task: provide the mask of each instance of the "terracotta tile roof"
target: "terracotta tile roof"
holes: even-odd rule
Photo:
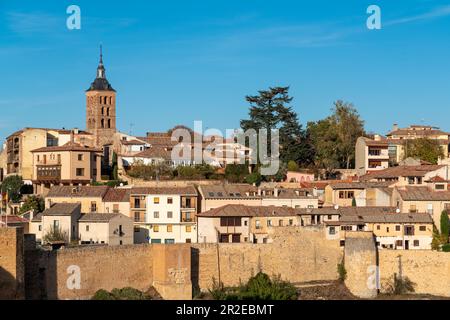
[[[206,211],[198,214],[199,217],[219,217],[223,216],[246,217],[268,217],[297,216],[296,209],[288,207],[266,206],[249,206],[237,204],[229,204],[223,206]]]
[[[147,142],[134,139],[134,140],[129,141],[121,140],[121,144],[126,145],[143,145],[147,144]]]
[[[157,146],[153,146],[135,155],[134,156],[134,157],[139,158],[157,158],[167,160],[171,160],[171,152],[162,147]]]
[[[30,221],[33,222],[41,222],[42,220],[42,212],[40,213],[36,213],[38,214],[34,215],[32,220]]]
[[[15,215],[7,215],[7,218],[5,215],[1,215],[0,217],[0,221],[3,223],[6,223],[6,220],[8,224],[26,223],[30,222],[28,220],[22,217]]]
[[[369,214],[367,213],[374,214],[393,213],[396,211],[396,207],[366,206],[368,207],[355,207],[339,207],[336,209],[333,207],[328,207],[308,209],[304,208],[296,209],[299,215],[333,215],[337,214],[341,215],[354,215]]]
[[[443,191],[433,191],[426,187],[406,187],[403,189],[398,188],[397,190],[402,199],[406,201],[450,201],[450,191],[447,190]]]
[[[365,180],[387,178],[392,178],[414,176],[423,177],[428,173],[440,169],[446,165],[418,165],[416,166],[401,166],[391,167],[364,175],[364,176],[360,177],[360,180]]]
[[[340,224],[368,223],[424,223],[429,224],[433,223],[433,219],[429,214],[425,213],[392,213],[372,214],[368,214],[356,215],[345,215],[341,216],[339,220]]]
[[[55,203],[49,208],[45,210],[42,214],[42,216],[62,216],[71,215],[78,210],[78,212],[81,208],[81,203]]]
[[[107,192],[109,188],[108,186],[54,186],[48,191],[47,197],[87,197],[99,197],[103,198]]]
[[[130,193],[132,195],[171,195],[196,196],[198,195],[197,191],[194,186],[188,186],[184,187],[135,187],[131,188]]]
[[[108,222],[114,218],[121,216],[121,214],[105,213],[86,213],[88,214],[84,214],[77,220],[80,222],[89,222],[106,223]]]
[[[61,146],[58,146],[44,147],[32,150],[31,152],[46,152],[65,151],[81,151],[98,152],[102,152],[100,149],[94,148],[88,146],[84,146],[80,144],[73,142],[69,142]]]
[[[449,133],[443,131],[429,126],[422,126],[414,125],[409,128],[401,128],[397,130],[389,132],[387,135],[388,137],[394,135],[401,135],[420,136],[441,135],[449,135]],[[425,128],[426,129],[421,129],[421,128]],[[417,128],[415,129],[412,128]]]
[[[130,197],[131,189],[127,188],[109,188],[103,199],[104,202],[128,202],[130,201]]]
[[[207,199],[212,198],[258,198],[262,197],[257,195],[258,189],[257,187],[252,185],[246,184],[222,184],[218,185],[211,185],[199,186],[199,190],[203,197]],[[251,194],[247,196],[247,192]]]
[[[448,180],[446,180],[443,178],[439,176],[435,176],[426,181],[429,182],[448,182]]]
[[[369,181],[365,182],[354,182],[334,183],[330,184],[330,187],[335,190],[342,189],[357,189],[378,188],[384,188],[388,187],[394,183],[395,182],[372,182]]]

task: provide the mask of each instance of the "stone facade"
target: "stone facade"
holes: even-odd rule
[[[24,248],[23,241],[23,228],[0,228],[0,300],[7,299],[24,299],[24,257],[23,252]]]
[[[280,275],[282,279],[288,280],[292,282],[304,282],[318,280],[334,280],[338,279],[337,265],[342,259],[342,250],[339,245],[339,241],[325,241],[325,234],[322,228],[296,227],[283,227],[273,231],[273,243],[263,244],[228,244],[224,243],[214,244],[198,244],[192,245],[192,271],[193,285],[204,291],[211,287],[214,279],[221,282],[226,286],[234,286],[246,281],[253,275],[260,271],[264,272],[270,275]]]

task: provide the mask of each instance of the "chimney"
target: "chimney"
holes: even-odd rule
[[[70,133],[70,141],[73,145],[74,141],[74,131],[73,129]]]
[[[379,134],[375,134],[374,136],[374,140],[376,141],[380,141],[381,140],[381,136]]]
[[[279,193],[279,192],[278,188],[274,188],[274,196],[277,197],[278,197]]]
[[[398,128],[398,124],[396,123],[394,123],[392,127],[392,131],[396,131],[400,128]]]
[[[75,135],[78,135],[79,133],[79,129],[78,128],[74,128],[73,131]]]
[[[258,188],[258,190],[257,195],[260,196],[261,196],[261,188]]]

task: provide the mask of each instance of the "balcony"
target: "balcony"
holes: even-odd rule
[[[37,166],[37,172],[36,170],[37,180],[46,181],[51,181],[60,180],[61,178],[61,166],[59,165],[39,165],[41,166]]]

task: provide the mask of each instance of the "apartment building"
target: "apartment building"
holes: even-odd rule
[[[246,184],[222,184],[218,185],[211,185],[199,186],[199,191],[201,198],[201,212],[203,212],[229,204],[241,204],[251,206],[284,206],[294,208],[317,208],[319,204],[319,198],[313,195],[312,189],[295,188],[259,187]]]
[[[352,182],[332,183],[325,187],[325,201],[324,206],[332,206],[336,205],[341,206],[352,206],[354,200],[357,206],[391,206],[392,187],[389,187],[395,183],[391,181],[379,182],[369,182]]]
[[[131,214],[134,218],[135,228],[135,242],[140,243],[191,243],[196,242],[196,217],[198,210],[198,194],[194,186],[187,187],[136,187],[131,189],[130,198],[130,208]]]
[[[429,180],[437,176],[442,178],[445,180],[449,180],[449,166],[443,164],[441,165],[404,165],[392,167],[375,172],[370,173],[360,177],[360,181],[385,182],[392,182],[392,186],[426,186]]]
[[[407,187],[395,188],[393,192],[393,204],[399,208],[401,212],[410,213],[414,213],[423,212],[432,218],[436,227],[437,227],[440,232],[440,218],[441,214],[444,210],[450,213],[450,191],[446,189],[437,189],[429,186],[427,187]]]
[[[359,176],[370,172],[381,170],[389,167],[389,162],[388,141],[380,136],[376,134],[375,139],[371,139],[366,137],[359,137],[357,140],[355,150],[355,168]]]
[[[229,204],[204,212],[198,213],[198,243],[205,243],[269,243],[273,241],[270,236],[272,228],[287,226],[300,226],[300,220],[295,208],[288,207],[262,206],[250,206],[239,204]]]
[[[35,193],[40,194],[46,194],[51,187],[55,185],[84,185],[101,180],[101,163],[102,151],[91,147],[83,146],[77,143],[71,141],[61,146],[57,146],[45,147],[32,150],[33,160],[33,170],[32,181]]]
[[[71,135],[76,143],[93,146],[93,138],[91,134],[85,131],[75,129],[71,130],[61,129],[39,128],[25,128],[14,133],[7,137],[5,147],[3,151],[6,155],[6,168],[4,175],[21,175],[26,184],[32,184],[33,174],[33,155],[31,151],[38,148],[57,146],[61,146],[71,141]]]
[[[422,125],[414,125],[404,128],[399,128],[397,124],[394,124],[392,130],[386,135],[389,145],[389,156],[392,163],[397,163],[404,159],[404,156],[411,140],[419,138],[425,138],[434,140],[438,142],[444,154],[444,158],[448,158],[449,152],[449,133],[441,130],[437,127]]]
[[[81,203],[81,213],[92,213],[105,212],[103,199],[110,188],[107,186],[52,186],[45,198],[45,204],[46,208],[50,208],[54,203]]]
[[[388,213],[384,212],[375,212],[369,210],[359,211],[355,214],[343,214],[338,221],[325,222],[326,228],[326,237],[329,239],[340,239],[342,247],[345,243],[346,232],[372,232],[376,240],[377,247],[381,249],[401,249],[406,250],[431,249],[431,244],[433,236],[433,221],[430,215],[423,213],[399,213],[394,210]]]

